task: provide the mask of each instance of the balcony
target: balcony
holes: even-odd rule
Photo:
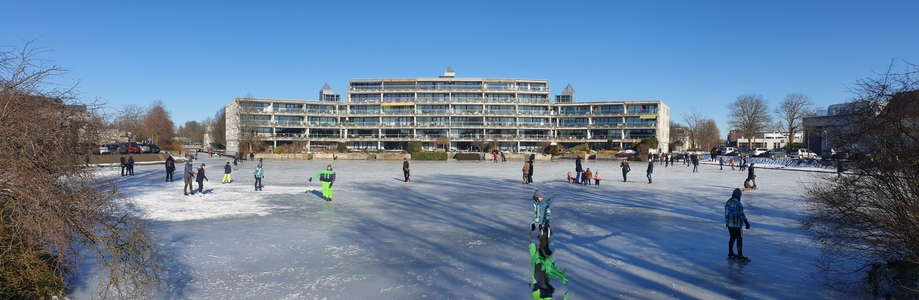
[[[440,114],[441,115],[445,115],[450,113],[450,109],[420,109],[416,111],[420,114],[425,114],[436,115]]]
[[[416,104],[417,103],[440,103],[449,102],[451,98],[447,97],[420,97],[415,99]]]
[[[378,127],[380,123],[376,122],[344,122],[343,121],[342,126],[347,127]]]
[[[301,120],[295,120],[297,121],[291,120],[287,120],[289,121],[274,121],[273,123],[274,125],[283,126],[303,126],[303,121]]]
[[[588,127],[590,125],[586,123],[562,123],[564,124],[559,124],[558,127],[563,128],[584,127]]]
[[[622,123],[623,128],[624,127],[656,127],[656,123],[653,122],[649,123],[640,123],[632,122]]]
[[[494,127],[515,127],[517,126],[517,122],[485,122],[485,126]]]
[[[623,115],[624,113],[624,111],[600,110],[596,110],[598,111],[594,111],[590,114],[595,115]]]
[[[275,108],[274,111],[277,114],[299,114],[305,112],[305,110],[301,108]]]
[[[415,111],[413,110],[407,109],[409,110],[383,110],[382,113],[384,115],[411,115],[415,113]]]
[[[564,116],[581,115],[589,115],[592,113],[589,111],[562,111],[558,112],[558,115]]]
[[[307,114],[322,115],[331,115],[338,114],[338,111],[334,110],[325,110],[311,109],[307,109],[303,111]]]
[[[311,121],[307,122],[303,122],[303,125],[311,127],[337,127],[341,124],[337,122],[326,122]]]
[[[379,110],[351,110],[353,111],[349,111],[348,114],[357,115],[377,115],[381,113],[381,111]]]
[[[450,123],[444,122],[420,122],[416,124],[419,127],[450,127]]]
[[[517,113],[517,111],[513,110],[485,110],[486,114],[499,115],[516,115]]]
[[[457,115],[479,115],[483,114],[483,110],[468,110],[460,109],[456,109],[452,111],[454,112],[453,113]]]
[[[638,109],[628,109],[626,114],[635,115],[657,115],[658,111],[655,109],[646,109],[642,110]]]
[[[410,127],[414,126],[414,122],[380,122],[380,127]]]

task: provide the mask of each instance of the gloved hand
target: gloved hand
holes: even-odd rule
[[[536,225],[535,223],[531,223],[531,231],[535,231],[536,229]]]
[[[333,186],[333,182],[330,182],[329,187],[331,188]]]
[[[750,225],[748,222],[746,225],[746,229],[749,230],[750,229]]]
[[[312,181],[312,177],[310,177],[308,181],[311,182]]]

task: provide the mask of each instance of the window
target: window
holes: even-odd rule
[[[657,112],[657,105],[655,104],[644,104],[640,105],[628,105],[628,113],[631,114],[656,114]]]
[[[386,102],[413,102],[414,100],[414,94],[408,93],[400,93],[398,94],[384,94],[383,97],[383,101]]]
[[[380,94],[353,94],[355,95],[350,95],[352,103],[353,102],[378,102],[382,99]]]
[[[352,82],[350,87],[354,90],[377,90],[381,89],[381,82]]]
[[[595,107],[596,113],[599,114],[620,114],[624,112],[624,106],[620,105],[606,105],[604,106],[599,106]]]
[[[559,126],[562,127],[586,127],[588,124],[588,119],[586,118],[561,118],[563,119],[559,119]]]

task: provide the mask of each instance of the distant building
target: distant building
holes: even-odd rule
[[[306,151],[318,148],[334,148],[339,143],[346,143],[350,150],[380,150],[405,149],[409,141],[421,141],[424,148],[433,149],[435,139],[447,138],[452,149],[471,149],[475,140],[497,141],[500,149],[515,151],[539,150],[542,144],[557,143],[566,148],[588,143],[592,149],[605,149],[611,140],[615,147],[628,148],[632,143],[648,137],[657,137],[661,149],[669,149],[669,107],[659,100],[591,102],[577,103],[575,90],[569,84],[556,99],[556,103],[550,102],[548,80],[511,79],[457,78],[451,66],[438,78],[351,79],[349,84],[347,100],[342,103],[328,84],[320,90],[320,101],[272,99],[237,98],[226,105],[227,149],[231,154],[248,140],[263,144],[270,148],[302,142]]]

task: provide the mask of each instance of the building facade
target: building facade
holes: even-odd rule
[[[648,137],[657,137],[661,149],[669,149],[669,107],[659,100],[638,101],[576,102],[575,92],[569,85],[555,103],[551,102],[548,80],[456,78],[451,67],[439,78],[355,79],[350,81],[346,100],[341,102],[328,85],[322,87],[319,101],[270,99],[237,98],[227,104],[227,150],[233,154],[242,145],[254,141],[265,144],[270,148],[285,145],[302,145],[307,152],[317,148],[332,148],[343,142],[352,150],[383,150],[404,149],[409,141],[421,141],[425,149],[434,149],[437,141],[449,140],[449,148],[461,150],[472,149],[477,143],[497,141],[500,149],[511,151],[535,151],[553,142],[565,147],[588,144],[594,149],[606,149],[611,141],[614,147],[629,148],[632,143]]]

